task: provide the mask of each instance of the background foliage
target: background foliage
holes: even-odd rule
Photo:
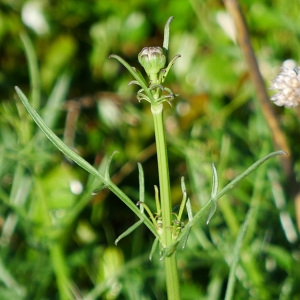
[[[210,198],[211,184],[211,161],[216,164],[222,187],[257,159],[274,150],[270,133],[255,94],[241,50],[229,34],[231,27],[222,1],[211,0],[207,1],[118,1],[6,1],[0,3],[0,224],[0,299],[58,299],[57,286],[64,280],[54,275],[58,256],[72,282],[70,288],[77,299],[165,299],[163,267],[156,257],[150,263],[148,257],[153,240],[151,235],[142,227],[115,246],[113,241],[136,220],[125,206],[107,191],[91,196],[97,185],[87,174],[62,156],[38,130],[16,97],[13,86],[18,85],[32,100],[36,108],[61,138],[93,164],[98,165],[115,150],[120,151],[114,158],[112,172],[120,187],[138,201],[138,176],[136,162],[143,162],[149,204],[153,199],[153,185],[158,183],[152,120],[147,103],[137,103],[135,97],[136,87],[126,85],[132,78],[115,60],[107,59],[110,53],[118,54],[138,68],[137,55],[143,47],[161,45],[164,25],[169,16],[175,17],[171,25],[170,56],[178,53],[182,56],[175,64],[167,85],[180,96],[175,100],[172,108],[167,108],[166,121],[169,143],[173,201],[175,207],[181,200],[180,177],[185,176],[194,211]],[[193,229],[186,250],[177,252],[182,285],[182,299],[223,299],[235,238],[250,206],[253,210],[241,252],[234,299],[298,299],[300,295],[299,284],[300,277],[297,217],[293,195],[277,161],[273,160],[260,168],[237,188],[220,200],[218,212],[207,227],[204,222]],[[299,44],[300,26],[298,1],[257,1],[243,1],[242,6],[249,28],[253,45],[266,85],[270,86],[283,61],[289,59],[299,60]],[[277,108],[282,127],[290,144],[295,163],[294,168],[299,175],[299,112]],[[39,67],[39,87],[30,85],[28,65],[20,35],[24,38],[30,37]]]

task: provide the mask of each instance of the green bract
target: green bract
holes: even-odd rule
[[[164,69],[166,62],[166,57],[163,52],[163,48],[156,46],[158,47],[144,47],[138,56],[138,59],[140,63],[144,68],[149,77],[150,74],[158,74],[163,67]]]

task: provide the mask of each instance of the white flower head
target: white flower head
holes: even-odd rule
[[[285,66],[281,67],[281,72],[277,75],[273,81],[273,85],[269,88],[272,90],[277,90],[278,92],[270,98],[276,105],[280,106],[284,106],[290,108],[298,106],[300,102],[300,67],[289,68]]]

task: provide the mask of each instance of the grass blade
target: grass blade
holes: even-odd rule
[[[229,277],[226,291],[225,300],[229,300],[233,299],[234,287],[235,287],[236,277],[235,275],[239,260],[240,254],[240,250],[242,245],[242,241],[246,231],[250,218],[251,217],[254,210],[251,208],[248,212],[243,225],[240,230],[234,246],[234,247],[230,269]]]

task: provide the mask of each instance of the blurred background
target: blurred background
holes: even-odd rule
[[[106,189],[92,196],[98,185],[88,174],[63,156],[41,133],[17,98],[13,87],[19,86],[46,122],[63,141],[93,165],[100,166],[116,150],[111,167],[112,179],[137,203],[139,194],[137,162],[141,162],[145,171],[146,201],[154,212],[154,187],[158,182],[152,119],[148,103],[136,101],[137,86],[127,86],[133,77],[115,60],[107,57],[115,53],[140,70],[137,57],[144,46],[162,46],[164,25],[171,15],[170,57],[180,54],[166,81],[166,86],[178,95],[171,107],[166,106],[165,119],[168,136],[173,205],[175,210],[181,199],[180,177],[184,176],[194,213],[210,198],[212,182],[211,162],[216,164],[221,188],[261,157],[275,150],[269,129],[250,78],[248,67],[237,41],[233,22],[222,1],[161,1],[113,0],[109,1],[41,0],[32,1],[2,0],[0,5],[0,299],[60,299],[65,287],[74,299],[166,299],[163,268],[157,253],[150,263],[148,258],[153,241],[152,235],[142,226],[115,246],[114,240],[137,220],[128,208]],[[299,230],[293,189],[277,158],[263,165],[232,191],[219,200],[217,213],[207,227],[205,219],[193,228],[185,250],[178,250],[178,259],[182,299],[224,299],[234,243],[250,206],[253,211],[241,251],[234,299],[300,299],[300,273]],[[248,0],[240,3],[248,26],[252,43],[266,87],[270,87],[283,62],[289,59],[299,62],[299,40],[300,32],[299,1]],[[296,184],[300,171],[299,110],[274,107],[281,128],[289,144]]]

